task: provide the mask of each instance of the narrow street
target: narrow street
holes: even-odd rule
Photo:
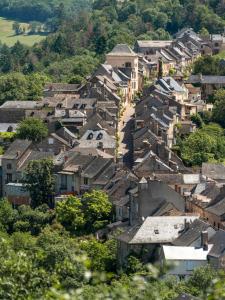
[[[119,123],[118,129],[119,139],[119,147],[118,152],[120,156],[123,156],[123,162],[126,167],[131,168],[132,166],[133,160],[132,162],[133,154],[132,134],[133,122],[132,115],[133,115],[135,111],[133,106],[131,105],[133,104],[128,104]]]

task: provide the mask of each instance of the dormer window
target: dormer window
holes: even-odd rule
[[[88,137],[87,138],[88,140],[92,140],[93,138],[93,133],[89,133]]]
[[[48,141],[49,146],[50,145],[54,144],[54,139],[53,138],[49,138]]]
[[[103,134],[101,133],[99,133],[96,139],[97,140],[101,140],[103,138]]]
[[[131,68],[132,66],[131,67],[131,62],[126,62],[125,65],[126,68]]]

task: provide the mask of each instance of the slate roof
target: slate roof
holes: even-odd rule
[[[115,149],[116,145],[116,143],[114,137],[110,136],[105,130],[97,130],[95,131],[91,130],[87,130],[84,135],[83,135],[79,141],[79,147],[82,148],[94,147],[97,148],[100,142],[103,143],[103,147],[106,148],[108,148]],[[89,137],[91,134],[93,138],[89,139]],[[101,139],[97,138],[100,136],[98,135],[102,135]]]
[[[91,161],[89,165],[83,170],[82,175],[83,177],[92,178],[93,178],[99,174],[106,166],[111,161],[113,160],[109,159],[105,159],[102,157],[97,157],[92,161]]]
[[[44,87],[45,92],[46,91],[61,92],[67,92],[67,91],[69,92],[78,91],[81,86],[80,84],[75,84],[59,83],[50,83],[48,84]]]
[[[42,105],[41,100],[40,102],[36,101],[7,101],[0,106],[1,110],[2,108],[6,109],[4,108],[9,108],[14,109],[12,108],[27,109],[33,109],[39,107],[43,106]]]
[[[206,208],[206,212],[207,211],[217,216],[221,216],[225,214],[225,198],[221,200],[215,204]]]
[[[93,148],[80,148],[78,147],[80,146],[76,147],[72,150],[75,154],[76,152],[83,155],[91,156],[90,155],[94,157],[95,156],[100,156],[104,158],[113,158],[113,156],[105,152],[100,150],[101,149]]]
[[[209,243],[212,244],[213,244],[213,246],[210,251],[208,255],[214,257],[218,258],[222,255],[224,254],[225,250],[225,231],[221,230],[219,230],[209,239]]]
[[[0,123],[0,132],[15,132],[17,127],[18,127],[18,123]]]
[[[188,229],[184,232],[174,241],[173,240],[173,245],[178,246],[188,246],[190,245],[197,240],[201,236],[201,232],[203,231],[207,231],[207,229],[211,227],[210,224],[207,223],[199,219],[196,219],[190,224]]]
[[[152,215],[166,202],[172,203],[175,207],[177,209],[184,212],[184,201],[183,197],[166,184],[162,182],[154,180],[155,181],[149,181],[148,183],[148,187],[145,189],[140,189],[137,196],[139,204],[139,209],[140,213],[143,217],[147,217]]]
[[[98,130],[101,128],[105,130],[106,130],[109,135],[114,135],[116,130],[116,129],[111,126],[104,120],[102,118],[98,113],[94,113],[90,118],[89,117],[87,123],[79,130],[81,135],[83,135],[86,131],[90,129],[93,130]]]
[[[32,142],[27,140],[23,140],[17,139],[12,143],[11,143],[10,147],[7,149],[2,158],[5,159],[16,159],[17,157],[18,156],[20,157],[32,144]],[[18,153],[19,155],[17,155]]]
[[[220,76],[206,75],[202,75],[202,77],[201,79],[199,75],[191,75],[188,80],[187,82],[190,83],[194,83],[211,84],[225,84],[225,76]]]
[[[182,294],[181,294],[176,298],[173,300],[200,300],[200,299],[188,294],[184,293]]]
[[[166,183],[171,184],[197,184],[201,182],[200,174],[156,174],[157,179],[158,179]]]
[[[161,79],[159,79],[157,83],[161,85],[166,91],[173,91],[180,92],[184,92],[184,89],[171,77],[164,77]]]
[[[106,171],[101,172],[101,173],[97,178],[93,184],[98,185],[106,185],[109,181],[115,174],[116,169],[115,164],[113,164],[113,163],[109,165],[105,170]]]
[[[183,212],[180,211],[176,209],[176,207],[171,203],[165,202],[156,212],[154,215],[155,216],[179,216],[183,215]]]
[[[22,162],[23,163],[19,165],[18,168],[19,171],[23,171],[27,166],[30,161],[37,160],[48,159],[52,159],[54,157],[53,153],[49,152],[37,151],[32,151],[30,152],[28,157],[26,157],[26,160]]]
[[[80,153],[75,153],[75,154],[71,156],[73,157],[68,160],[70,161],[67,161],[63,170],[63,171],[67,172],[77,172],[79,169],[79,167],[85,168],[87,166],[95,159],[95,157],[90,155],[83,155]]]
[[[140,48],[163,48],[171,45],[172,41],[173,40],[139,40],[138,39],[137,44]]]
[[[156,216],[152,217],[147,217],[144,222],[140,225],[136,225],[129,229],[118,237],[118,240],[123,241],[130,244],[141,244],[162,243],[169,243],[178,237],[181,231],[184,230],[185,220],[190,220],[188,221],[194,220],[198,217],[194,216],[161,216],[159,217]]]
[[[117,44],[110,53],[106,54],[108,55],[119,56],[123,55],[128,56],[137,56],[137,54],[126,44]]]
[[[225,180],[225,166],[224,164],[216,163],[203,163],[202,166],[202,175],[206,176],[215,180]]]
[[[107,74],[110,75],[115,82],[120,83],[122,82],[122,80],[119,75],[115,72],[112,66],[108,64],[101,64],[101,68],[106,71]]]

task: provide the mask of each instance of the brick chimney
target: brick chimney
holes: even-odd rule
[[[208,250],[208,232],[206,231],[202,231],[201,234],[201,246],[205,252],[206,251]]]

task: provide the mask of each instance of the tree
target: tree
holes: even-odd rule
[[[16,130],[16,137],[22,139],[27,139],[32,141],[36,143],[40,142],[43,139],[48,136],[48,129],[41,119],[30,117],[27,118],[20,122],[18,127]]]
[[[50,81],[49,77],[47,75],[40,73],[33,73],[27,76],[26,77],[26,78],[28,82],[28,99],[31,100],[39,100],[43,94],[43,89],[46,83]]]
[[[225,90],[221,90],[217,91],[214,97],[215,101],[213,109],[212,116],[213,121],[217,122],[218,123],[224,128],[225,128]]]
[[[59,222],[69,231],[78,233],[82,230],[85,223],[84,216],[84,214],[82,210],[82,204],[80,200],[76,197],[72,196],[68,196],[67,199],[57,203],[56,208],[56,217]]]
[[[2,103],[7,100],[16,100],[14,99],[21,100],[26,100],[27,96],[27,83],[26,79],[24,75],[19,73],[11,73],[13,74],[9,74],[0,76],[0,103]]]
[[[200,165],[204,162],[210,161],[223,161],[225,154],[225,141],[224,130],[217,124],[211,123],[208,125],[203,127],[192,134],[184,140],[181,144],[181,156],[187,165],[191,166],[196,165]]]
[[[202,119],[200,115],[198,114],[193,114],[195,115],[191,115],[191,121],[196,124],[196,125],[198,128],[202,128],[203,124],[204,124]]]
[[[82,84],[84,82],[84,78],[82,76],[78,75],[76,75],[72,76],[69,80],[69,83],[72,84]]]
[[[18,215],[17,220],[13,225],[13,230],[16,232],[29,232],[33,235],[37,235],[40,234],[41,230],[47,226],[47,225],[51,224],[54,219],[55,215],[53,210],[49,210],[49,207],[45,204],[41,206],[40,206],[35,209],[33,209],[29,206],[23,205],[18,208]]]
[[[29,192],[31,197],[31,207],[35,208],[45,203],[51,207],[53,206],[54,186],[55,181],[53,175],[53,161],[49,159],[44,159],[40,160],[34,160],[29,162],[27,168],[26,166],[25,172],[23,178],[23,183],[25,184],[26,188]]]
[[[12,207],[12,206],[8,201],[7,199],[0,199],[0,229],[3,230],[4,230],[10,233],[13,231],[13,225],[15,221],[16,223],[17,217],[17,211],[15,211]]]
[[[109,200],[108,196],[105,192],[98,190],[93,190],[93,191],[85,193],[82,198],[83,210],[86,222],[86,226],[88,230],[95,230],[100,228],[104,226],[110,218],[112,210],[112,205],[110,201]]]
[[[212,116],[213,121],[219,123],[224,129],[225,127],[225,97],[223,98],[221,98],[220,101],[216,101],[213,107],[213,111]]]
[[[116,270],[116,257],[117,245],[115,240],[113,239],[109,240],[104,243],[101,242],[96,240],[95,238],[93,238],[86,240],[82,240],[80,245],[81,249],[85,251],[90,259],[91,263],[91,268],[93,271],[102,272],[115,272]]]
[[[199,35],[204,38],[209,38],[210,36],[209,31],[205,28],[204,27],[199,31]]]
[[[20,23],[16,22],[14,22],[12,26],[13,30],[14,30],[16,35],[17,35],[21,34],[22,30],[21,29]]]
[[[201,165],[202,163],[214,158],[213,149],[216,149],[216,143],[215,139],[206,133],[199,130],[192,134],[183,142],[181,155],[186,164],[191,166],[194,165]]]

